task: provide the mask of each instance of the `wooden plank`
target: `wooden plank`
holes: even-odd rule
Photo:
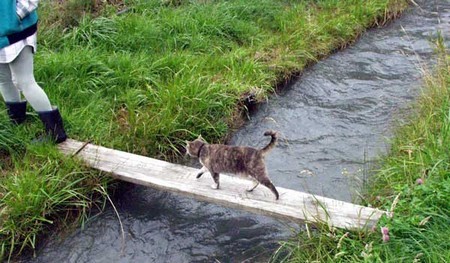
[[[64,154],[71,155],[78,151],[77,156],[86,162],[89,166],[111,174],[114,178],[159,189],[179,193],[200,200],[278,217],[297,221],[318,222],[324,222],[335,227],[351,229],[359,229],[373,226],[385,212],[377,209],[366,207],[324,197],[309,194],[280,187],[276,187],[280,194],[280,199],[276,200],[271,192],[265,187],[260,186],[250,193],[244,190],[253,183],[248,180],[234,176],[221,175],[221,189],[217,190],[210,188],[213,182],[211,176],[206,173],[199,179],[195,179],[197,169],[125,152],[85,143],[69,139],[57,146]]]

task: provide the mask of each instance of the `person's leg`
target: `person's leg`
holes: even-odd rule
[[[21,91],[26,99],[30,104],[35,111],[39,112],[44,111],[48,111],[52,110],[52,107],[48,98],[48,97],[44,91],[36,82],[34,76],[33,55],[31,47],[27,46],[21,52],[16,59],[12,61],[9,65],[10,69],[12,73],[12,77],[16,87]]]
[[[67,137],[63,125],[63,121],[58,109],[51,106],[50,102],[46,94],[40,86],[35,81],[33,70],[33,55],[31,47],[25,47],[16,59],[9,64],[15,85],[21,90],[23,94],[35,111],[37,111],[39,116],[45,127],[46,132],[54,142],[59,143],[65,141]]]
[[[2,64],[4,63],[0,64],[0,92],[5,102],[19,102],[21,101],[20,96],[20,92],[15,86],[12,80],[12,76],[10,68],[8,64]]]
[[[12,76],[10,68],[8,64],[3,64],[3,62],[0,66],[0,92],[5,102],[7,108],[8,114],[10,118],[13,123],[19,124],[25,121],[26,117],[26,101],[21,101],[20,91],[16,88],[12,80]]]

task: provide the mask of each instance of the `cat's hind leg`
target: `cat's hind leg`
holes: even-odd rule
[[[265,178],[260,181],[261,185],[262,184],[271,190],[274,195],[275,195],[277,201],[279,198],[279,194],[272,182],[267,178]]]

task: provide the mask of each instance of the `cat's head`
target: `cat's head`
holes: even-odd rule
[[[186,153],[191,156],[194,157],[198,157],[199,152],[202,145],[206,144],[206,141],[200,135],[198,138],[193,141],[186,141]]]

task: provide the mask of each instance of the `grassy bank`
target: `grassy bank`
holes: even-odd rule
[[[185,140],[201,134],[211,141],[221,141],[239,122],[245,98],[261,100],[278,85],[309,64],[354,41],[366,28],[382,24],[398,15],[406,6],[406,0],[297,1],[249,0],[215,1],[162,1],[158,0],[102,1],[48,1],[41,2],[40,13],[39,50],[35,57],[35,70],[36,78],[62,113],[69,136],[81,140],[92,139],[94,143],[139,154],[166,159],[176,158]],[[70,222],[64,218],[85,218],[88,208],[98,200],[102,203],[108,183],[108,178],[90,170],[71,159],[63,157],[50,145],[33,145],[29,142],[42,127],[36,115],[32,114],[23,126],[10,125],[5,112],[0,112],[0,184],[1,254],[7,257],[20,252],[22,248],[34,248],[41,233],[45,233],[58,222]]]
[[[398,128],[392,141],[390,153],[380,161],[381,168],[374,174],[367,190],[366,203],[384,210],[393,212],[393,216],[383,218],[375,229],[362,232],[347,232],[322,226],[315,233],[301,233],[295,240],[284,243],[274,257],[273,262],[437,262],[450,262],[450,256],[450,123],[450,58],[445,51],[442,40],[437,40],[437,46],[440,54],[438,66],[434,72],[426,76],[426,86],[421,97],[413,107],[414,111],[409,121]],[[382,227],[387,228],[389,235],[388,239],[381,232]]]

